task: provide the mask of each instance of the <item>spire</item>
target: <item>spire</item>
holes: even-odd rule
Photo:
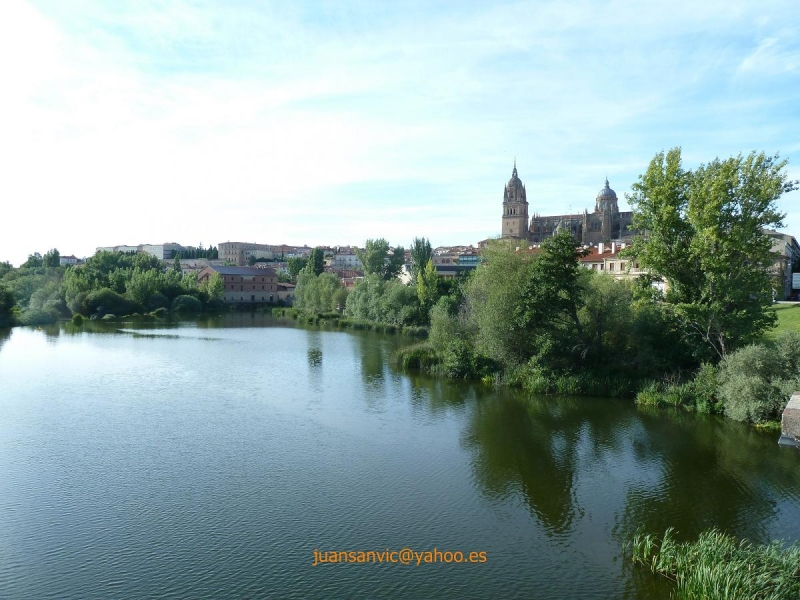
[[[516,158],[514,158],[514,165],[512,173],[512,177],[517,177],[517,171],[516,162]]]

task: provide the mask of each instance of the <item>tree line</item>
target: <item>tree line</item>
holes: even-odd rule
[[[42,256],[35,252],[17,270],[7,263],[0,263],[0,326],[18,324],[43,324],[78,315],[97,319],[109,314],[119,316],[157,311],[190,312],[220,308],[225,285],[217,273],[199,287],[195,273],[182,274],[178,260],[172,268],[166,268],[159,259],[147,254],[100,251],[80,266],[58,266],[58,251],[54,249]]]

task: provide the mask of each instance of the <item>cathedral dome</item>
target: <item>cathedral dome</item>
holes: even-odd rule
[[[609,210],[615,213],[618,212],[617,196],[614,190],[610,188],[608,180],[606,179],[604,188],[600,190],[596,198],[596,203],[595,212],[603,212]]]
[[[605,188],[601,189],[597,196],[597,201],[606,200],[617,199],[617,196],[614,190],[610,188],[607,178],[605,182]]]

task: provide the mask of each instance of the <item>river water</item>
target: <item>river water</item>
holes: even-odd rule
[[[409,340],[396,336],[302,328],[264,316],[237,313],[219,320],[157,326],[133,322],[0,330],[0,597],[19,598],[340,598],[644,598],[668,596],[670,585],[629,564],[623,544],[638,529],[659,534],[672,525],[688,540],[711,525],[757,542],[800,540],[800,453],[777,445],[777,435],[719,419],[679,412],[640,410],[627,400],[546,398],[404,374],[390,367],[391,351]],[[477,553],[476,562],[427,563],[412,554],[412,563],[313,564],[316,551],[391,552],[402,550]]]

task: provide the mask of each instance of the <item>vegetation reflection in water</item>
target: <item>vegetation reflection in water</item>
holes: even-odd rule
[[[367,486],[360,492],[390,505],[400,528],[411,531],[420,519],[430,523],[427,541],[434,544],[453,517],[467,521],[450,534],[490,550],[486,570],[434,571],[414,575],[397,571],[366,574],[361,586],[380,581],[403,596],[431,594],[438,581],[453,587],[450,597],[468,597],[461,585],[470,585],[477,595],[498,593],[528,597],[538,588],[546,595],[599,597],[611,595],[650,596],[668,591],[665,583],[632,568],[623,558],[623,546],[637,530],[657,534],[674,526],[683,540],[692,540],[710,526],[761,544],[777,538],[800,539],[800,482],[795,454],[778,449],[773,435],[715,417],[637,407],[625,400],[526,396],[508,390],[397,373],[389,367],[391,352],[409,341],[399,337],[298,328],[292,342],[301,356],[297,377],[272,373],[296,384],[304,378],[310,397],[323,398],[323,408],[346,413],[366,439],[378,436],[387,428],[398,453],[419,460],[426,456],[447,483],[425,503],[435,515],[408,514],[402,509],[399,462],[385,465],[389,472],[374,472],[386,491]],[[82,343],[94,344],[95,336],[151,332],[155,336],[130,339],[144,353],[153,343],[169,348],[188,338],[198,341],[191,353],[209,352],[236,329],[280,325],[268,316],[238,314],[196,323],[92,323],[46,327],[41,332],[28,330],[0,331],[0,353],[13,352],[15,336],[43,335],[57,347],[61,337],[84,336]],[[300,564],[288,567],[292,576],[330,584],[347,573],[313,574]],[[338,500],[347,511],[357,510],[368,520],[370,507],[353,497]],[[434,449],[454,450],[435,437],[450,429],[457,430],[456,455]],[[247,339],[259,352],[267,352],[268,331]],[[361,399],[361,407],[330,395],[349,389]],[[250,358],[260,374],[270,372],[270,360]],[[468,483],[460,476],[458,451],[465,457]],[[345,526],[356,527],[355,517],[346,516]],[[376,588],[327,588],[333,596],[345,589]],[[447,512],[448,506],[461,506],[454,515]],[[415,464],[402,466],[414,473]],[[431,493],[423,484],[420,493]]]

